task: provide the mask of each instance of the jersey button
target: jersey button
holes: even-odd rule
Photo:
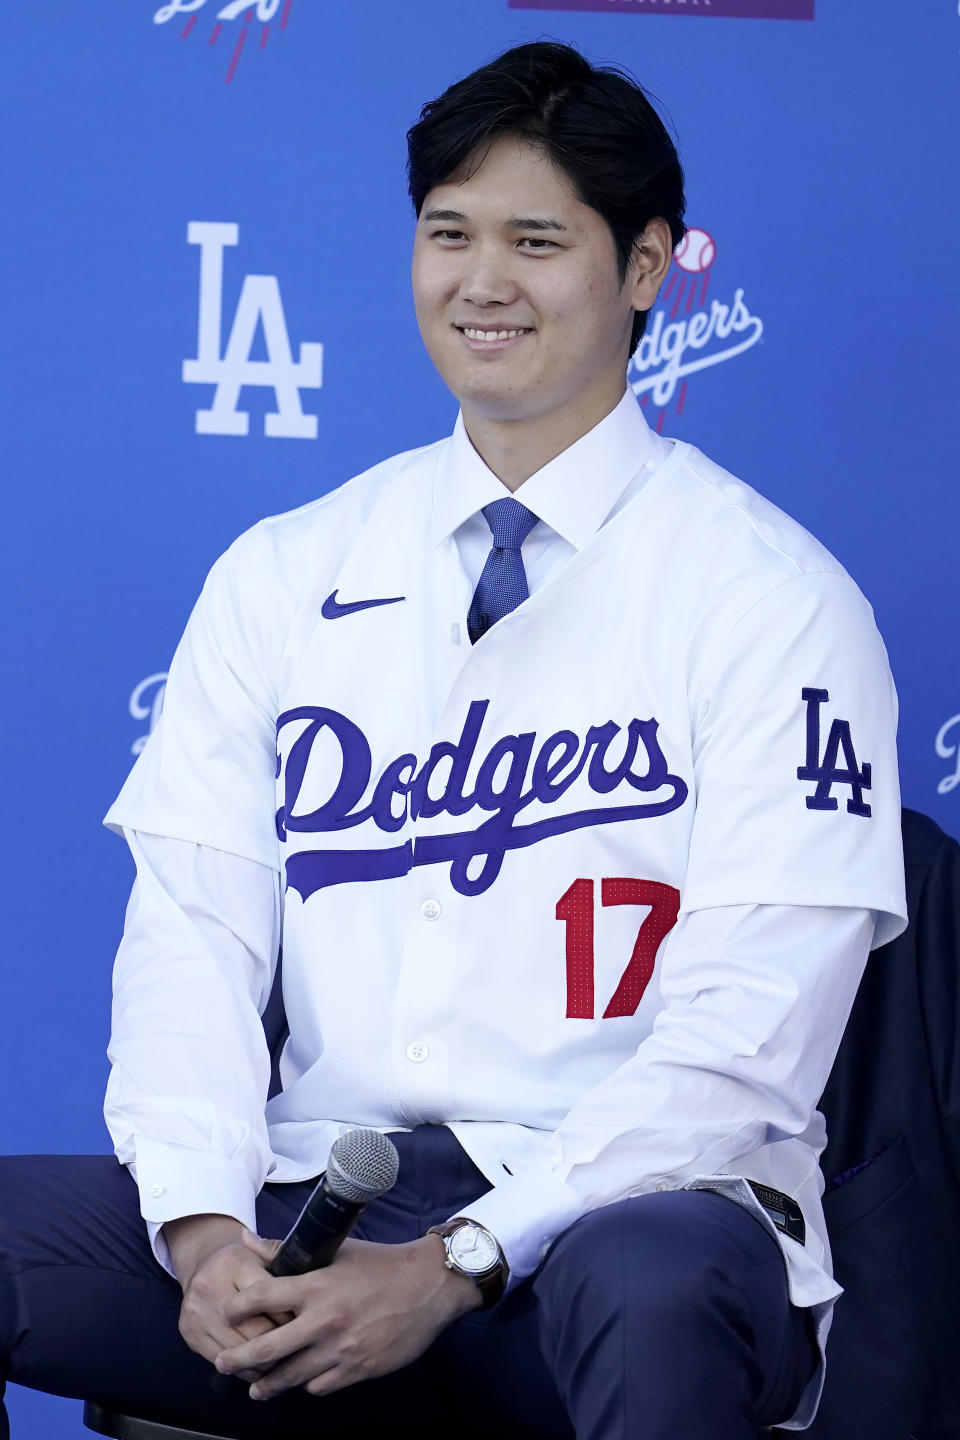
[[[157,1198],[161,1197],[165,1192],[165,1186],[158,1184],[153,1184],[150,1189],[150,1193],[152,1197]]]
[[[424,1042],[419,1040],[410,1043],[407,1047],[406,1051],[406,1055],[409,1060],[414,1063],[420,1063],[426,1060],[429,1055],[429,1046]]]
[[[427,899],[421,904],[420,913],[424,919],[432,921],[440,917],[442,910],[440,903],[434,899]]]

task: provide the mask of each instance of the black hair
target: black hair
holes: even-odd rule
[[[613,66],[594,67],[575,48],[556,42],[542,41],[514,47],[448,88],[440,97],[422,106],[420,120],[408,131],[408,189],[418,217],[428,191],[445,180],[482,147],[477,165],[495,139],[508,134],[538,145],[566,175],[580,200],[602,215],[613,236],[621,286],[641,233],[652,218],[662,217],[669,225],[674,249],[684,237],[684,176],[675,146],[642,87],[630,75]],[[645,331],[647,312],[636,313],[630,345],[632,353]]]

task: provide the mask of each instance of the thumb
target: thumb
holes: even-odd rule
[[[244,1245],[268,1263],[272,1261],[281,1248],[282,1241],[263,1238],[246,1228],[245,1227],[241,1233],[241,1240]]]

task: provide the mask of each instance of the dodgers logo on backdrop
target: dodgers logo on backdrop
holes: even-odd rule
[[[384,835],[396,834],[412,820],[448,815],[454,823],[449,833],[422,835],[395,846],[296,851],[286,859],[287,886],[306,900],[321,888],[344,883],[401,877],[415,866],[449,863],[452,887],[466,897],[487,891],[498,877],[507,853],[580,828],[659,817],[679,808],[689,795],[685,781],[670,771],[657,735],[658,721],[631,719],[625,727],[611,721],[589,728],[585,737],[563,728],[541,741],[535,731],[486,739],[470,793],[466,779],[478,752],[489,700],[472,701],[459,740],[436,743],[422,764],[414,753],[403,753],[384,767],[372,785],[372,748],[361,727],[340,712],[322,706],[300,706],[281,714],[277,722],[278,748],[277,776],[283,775],[283,804],[276,817],[278,838],[285,843],[291,833],[337,833],[369,822]],[[517,825],[517,814],[536,803],[538,814],[558,801],[579,780],[592,799],[621,790],[621,804],[589,807]],[[307,769],[316,746],[335,758],[319,768],[324,796],[312,809],[297,809],[304,791],[312,796]],[[282,758],[280,752],[283,734],[293,724],[301,727]],[[639,804],[624,804],[630,790],[658,797]]]
[[[938,756],[946,760],[955,759],[954,772],[941,778],[937,786],[937,794],[944,795],[950,793],[960,782],[960,714],[956,714],[948,719],[941,727],[935,739],[935,749]]]
[[[226,83],[232,83],[255,19],[260,25],[256,49],[266,51],[272,22],[279,12],[279,30],[284,31],[288,26],[292,0],[231,0],[213,12],[213,24],[206,36],[208,47],[216,47],[226,24],[228,36],[233,31],[234,44],[225,76]],[[181,41],[195,33],[199,12],[206,8],[207,0],[171,0],[154,11],[153,22],[159,27],[184,16],[189,17],[177,32]]]
[[[240,391],[245,385],[273,389],[277,409],[264,415],[264,432],[268,437],[317,438],[317,417],[303,414],[299,390],[322,387],[322,344],[302,342],[297,362],[293,358],[277,277],[272,275],[246,275],[224,352],[220,352],[221,338],[224,247],[238,245],[239,227],[232,223],[189,222],[188,243],[201,247],[197,357],[183,361],[183,382],[216,386],[212,408],[196,410],[196,433],[243,436],[249,432],[249,413],[238,408]],[[264,361],[250,359],[259,324],[262,328],[268,359]]]
[[[131,751],[135,756],[140,754],[157,724],[162,712],[168,675],[167,672],[156,672],[141,680],[131,694],[128,704],[129,714],[138,721],[148,720],[147,733],[139,735],[131,745]]]
[[[650,400],[660,409],[655,428],[661,432],[667,407],[676,399],[676,414],[682,414],[686,399],[688,377],[739,357],[758,343],[764,333],[763,321],[748,308],[743,287],[736,288],[731,298],[707,300],[711,271],[718,250],[713,236],[703,228],[691,227],[674,253],[674,263],[666,279],[657,307],[648,315],[646,331],[630,362],[627,381],[644,407]]]

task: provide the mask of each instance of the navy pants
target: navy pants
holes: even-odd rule
[[[780,1249],[762,1225],[735,1203],[710,1192],[667,1192],[629,1199],[586,1215],[557,1239],[538,1272],[487,1312],[474,1312],[449,1327],[419,1361],[395,1373],[318,1399],[300,1390],[257,1404],[238,1383],[230,1397],[213,1390],[211,1366],[187,1347],[178,1334],[180,1290],[150,1254],[134,1182],[111,1156],[35,1156],[0,1159],[0,1378],[61,1395],[89,1398],[136,1415],[213,1431],[320,1437],[374,1436],[519,1437],[533,1440],[756,1440],[757,1428],[788,1418],[816,1363],[807,1314],[789,1306]],[[401,1156],[399,1179],[392,1192],[368,1207],[355,1234],[387,1244],[413,1240],[490,1187],[446,1128],[427,1125],[393,1136]],[[313,1186],[308,1182],[265,1186],[257,1206],[259,1233],[272,1238],[285,1234]],[[0,1403],[0,1438],[9,1434]]]

